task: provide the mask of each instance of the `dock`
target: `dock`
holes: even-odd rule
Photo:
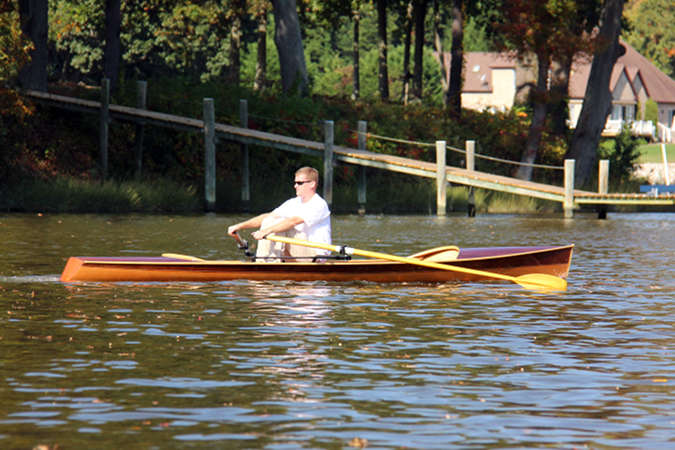
[[[57,107],[101,116],[101,164],[104,177],[107,170],[107,127],[111,119],[133,122],[141,126],[155,126],[204,133],[205,161],[205,192],[207,208],[215,203],[215,147],[218,139],[242,144],[243,166],[246,170],[242,188],[242,199],[248,199],[248,159],[247,146],[252,145],[311,155],[322,158],[324,163],[324,198],[331,204],[333,184],[333,167],[336,163],[373,168],[437,180],[437,213],[444,216],[446,208],[446,188],[448,183],[547,200],[561,203],[565,217],[573,217],[573,211],[584,205],[596,205],[599,209],[601,218],[608,205],[675,205],[675,193],[662,191],[643,193],[607,193],[608,163],[601,160],[599,171],[599,184],[597,192],[574,189],[574,160],[566,160],[564,167],[555,167],[564,171],[564,186],[558,186],[528,181],[474,170],[475,142],[466,141],[466,168],[446,165],[446,142],[440,140],[431,145],[436,146],[436,162],[425,161],[367,151],[365,145],[368,135],[363,124],[359,123],[359,149],[336,145],[333,141],[333,121],[324,121],[325,137],[323,143],[251,129],[246,127],[215,123],[213,99],[204,99],[204,117],[200,119],[179,116],[145,109],[142,104],[134,107],[111,104],[104,85],[100,101],[95,101],[37,91],[25,91],[24,95],[35,101]],[[365,203],[365,175],[359,179],[359,202]],[[247,123],[247,106],[243,99],[240,114],[242,125]]]

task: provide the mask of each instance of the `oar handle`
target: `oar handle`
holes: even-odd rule
[[[248,243],[245,239],[241,238],[239,234],[236,232],[232,235],[237,242],[238,248],[243,250],[247,250],[249,247],[248,248]]]

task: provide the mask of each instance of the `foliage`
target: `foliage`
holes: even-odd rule
[[[630,30],[625,36],[628,43],[657,66],[661,70],[672,78],[675,78],[675,26],[675,9],[671,0],[645,0],[633,2],[632,8],[627,8],[626,15],[629,19],[631,25]]]
[[[598,152],[600,158],[609,160],[610,170],[610,180],[613,187],[615,188],[623,184],[629,180],[634,166],[637,162],[640,156],[640,151],[639,146],[645,141],[632,135],[630,125],[626,124],[619,135],[615,139],[607,140],[601,143]]]
[[[648,121],[652,121],[653,125],[658,123],[658,104],[652,99],[650,98],[645,101],[645,115],[644,120]]]
[[[22,35],[19,23],[18,0],[0,2],[0,179],[8,179],[14,172],[16,155],[22,153],[22,132],[20,124],[32,113],[31,108],[13,87],[20,69],[28,60],[32,44]]]

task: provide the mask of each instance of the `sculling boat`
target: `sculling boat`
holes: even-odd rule
[[[129,281],[144,282],[189,281],[260,280],[333,281],[410,282],[451,282],[484,281],[495,279],[480,272],[488,272],[513,277],[527,276],[534,273],[555,277],[567,277],[574,245],[558,246],[504,247],[467,248],[440,247],[398,259],[421,262],[415,263],[378,259],[325,259],[320,261],[302,260],[279,262],[244,261],[228,260],[204,260],[187,256],[167,254],[160,257],[70,257],[60,278],[64,282],[108,282]],[[430,265],[447,264],[467,271],[443,270],[436,267],[421,266],[431,260]]]

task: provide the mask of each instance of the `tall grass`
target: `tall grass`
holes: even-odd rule
[[[124,213],[135,212],[158,213],[180,213],[195,212],[202,209],[202,203],[194,187],[181,185],[167,179],[142,182],[124,182],[108,181],[101,183],[62,177],[51,180],[31,180],[4,187],[0,200],[0,210],[18,212],[42,212],[65,213],[85,212],[98,213]]]

